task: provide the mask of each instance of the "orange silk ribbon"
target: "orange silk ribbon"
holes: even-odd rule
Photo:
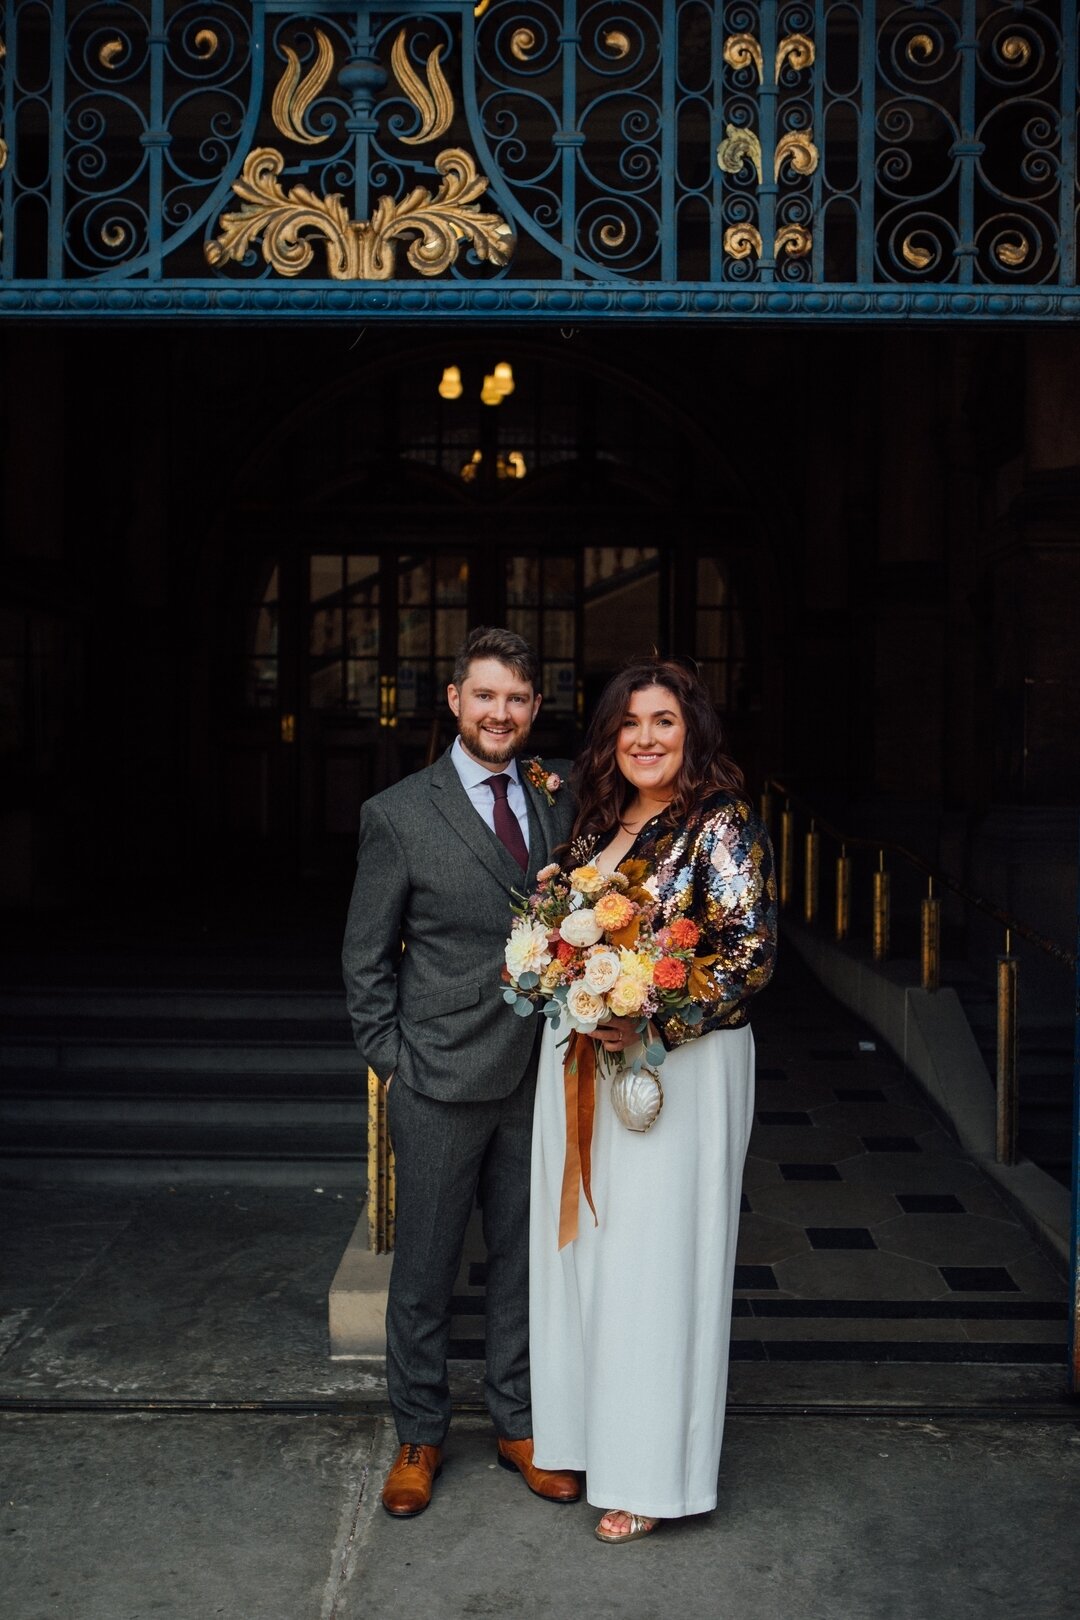
[[[564,1060],[564,1079],[566,1110],[566,1145],[561,1196],[558,1245],[559,1251],[578,1236],[579,1192],[583,1191],[597,1225],[596,1213],[591,1194],[591,1150],[595,1105],[596,1043],[586,1036],[575,1031],[570,1035]]]

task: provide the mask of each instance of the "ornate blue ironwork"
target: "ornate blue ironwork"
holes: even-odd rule
[[[10,0],[0,17],[5,52],[0,117],[0,311],[12,314],[201,316],[494,315],[586,320],[596,315],[1077,319],[1077,18],[1074,0],[458,0],[395,6],[373,0],[322,0],[305,11],[285,0]]]

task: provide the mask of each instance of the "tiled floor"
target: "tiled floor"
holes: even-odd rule
[[[744,1177],[732,1337],[733,1360],[1064,1362],[1067,1333],[1066,1283],[980,1169],[966,1157],[894,1057],[823,992],[789,952],[779,976],[754,1012],[758,1059],[756,1120]],[[474,1248],[461,1276],[455,1332],[457,1353],[469,1354],[482,1327],[483,1266]]]

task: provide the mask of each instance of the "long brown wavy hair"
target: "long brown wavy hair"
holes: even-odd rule
[[[574,764],[571,779],[578,806],[572,837],[611,834],[620,823],[636,791],[617,765],[616,744],[632,695],[651,686],[661,686],[675,698],[686,726],[683,759],[664,819],[672,825],[686,825],[709,796],[720,790],[743,792],[744,774],[724,749],[721,724],[709,692],[698,674],[678,661],[653,657],[634,661],[611,679],[597,702],[580,754]]]

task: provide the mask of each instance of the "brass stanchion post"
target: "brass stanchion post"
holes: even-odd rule
[[[781,816],[781,831],[779,873],[779,897],[781,906],[785,908],[789,906],[792,898],[794,867],[794,812],[786,806]]]
[[[393,1156],[390,1146],[386,1117],[386,1089],[372,1069],[368,1069],[367,1185],[368,1235],[370,1252],[377,1254],[391,1252],[394,1244],[394,1222],[396,1195]]]
[[[836,872],[835,932],[837,941],[845,940],[850,930],[851,874],[852,861],[846,854],[846,846],[842,846],[840,855],[837,859]]]
[[[1007,930],[1005,954],[997,958],[997,1077],[997,1161],[1012,1166],[1017,1160],[1018,1097],[1018,961],[1011,953],[1011,931]]]
[[[807,924],[812,924],[817,918],[819,891],[819,853],[820,837],[812,821],[805,840],[804,903],[804,916]]]
[[[872,947],[873,961],[883,962],[889,954],[891,921],[890,914],[890,882],[889,875],[884,866],[884,851],[879,852],[879,868],[873,876]]]
[[[929,878],[929,894],[923,899],[921,907],[921,975],[922,989],[935,993],[940,988],[940,941],[941,909],[940,900],[933,895],[933,879]]]

